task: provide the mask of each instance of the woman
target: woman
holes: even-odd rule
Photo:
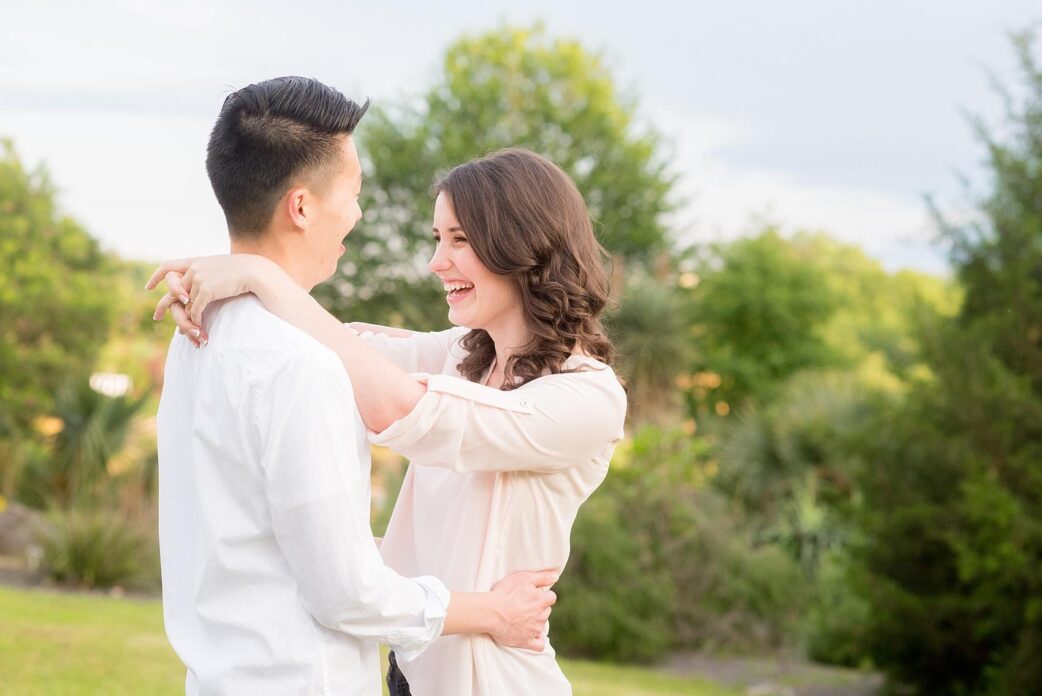
[[[156,314],[173,305],[187,291],[192,295],[192,320],[178,312],[179,329],[206,345],[202,314],[206,303],[242,292],[254,292],[269,310],[313,336],[339,354],[351,379],[360,411],[374,443],[391,447],[412,460],[380,550],[387,564],[403,575],[435,574],[453,591],[487,590],[496,579],[521,568],[563,568],[569,553],[569,533],[578,509],[605,477],[612,451],[622,436],[626,395],[610,366],[613,351],[599,320],[607,300],[607,282],[587,209],[573,182],[551,161],[522,149],[508,149],[457,167],[437,183],[433,232],[437,246],[429,268],[445,284],[449,320],[459,328],[427,334],[366,325],[342,326],[269,260],[247,256],[217,257],[161,267],[155,278],[170,270],[184,273],[183,284],[175,277]],[[485,635],[444,636],[409,664],[392,664],[387,678],[393,696],[410,693],[399,668],[416,694],[571,694],[548,641],[541,652],[500,647]]]

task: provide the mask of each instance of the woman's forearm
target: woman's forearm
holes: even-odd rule
[[[305,332],[336,353],[340,358],[350,378],[359,411],[367,427],[376,432],[380,432],[412,410],[425,392],[424,387],[358,337],[354,330],[345,326],[279,268],[272,263],[273,268],[260,271],[251,279],[250,288],[258,297],[268,310]]]

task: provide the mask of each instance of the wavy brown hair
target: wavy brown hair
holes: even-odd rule
[[[611,366],[615,352],[599,319],[608,302],[608,278],[601,260],[607,255],[594,236],[591,219],[583,198],[572,180],[553,162],[533,152],[512,147],[457,166],[435,184],[434,191],[446,195],[478,258],[491,272],[514,279],[519,289],[524,319],[534,338],[511,357],[505,368],[504,390],[515,388],[543,375],[570,372],[562,367],[575,348]],[[468,380],[478,381],[495,357],[495,345],[486,330],[474,329],[464,336],[460,345],[469,353],[457,367]]]

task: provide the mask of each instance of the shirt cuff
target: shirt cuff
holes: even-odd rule
[[[387,635],[388,646],[394,651],[397,661],[408,662],[416,658],[437,638],[441,635],[443,629],[451,594],[442,582],[433,576],[423,576],[413,579],[424,589],[426,596],[422,626],[409,629],[396,629]]]

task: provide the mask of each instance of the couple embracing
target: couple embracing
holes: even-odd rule
[[[552,162],[527,150],[507,149],[458,166],[435,183],[432,271],[444,284],[451,330],[430,333],[340,321],[325,311],[308,292],[335,272],[348,234],[362,216],[358,201],[363,176],[352,132],[367,109],[316,80],[288,76],[251,85],[228,96],[209,140],[206,168],[228,224],[231,254],[166,262],[148,284],[166,283],[155,317],[169,311],[180,328],[170,345],[158,418],[160,533],[165,624],[170,642],[187,667],[186,694],[375,696],[379,691],[378,643],[392,649],[387,684],[392,696],[560,695],[572,693],[547,639],[554,584],[568,559],[570,531],[579,507],[602,481],[624,426],[626,395],[611,367],[613,349],[600,324],[608,285],[586,205],[572,181]],[[370,527],[370,442],[389,447],[411,460],[383,541],[373,538]]]

